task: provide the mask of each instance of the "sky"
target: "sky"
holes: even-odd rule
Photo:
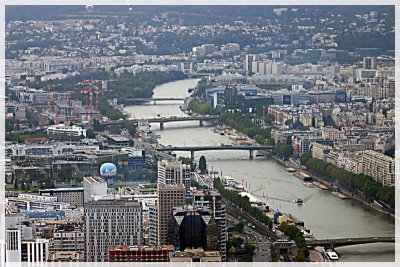
[[[392,5],[398,3],[398,0],[351,0],[353,1],[345,0],[327,0],[323,1],[317,0],[282,0],[278,1],[264,0],[245,0],[247,1],[239,0],[69,0],[68,5],[111,5],[154,5],[215,5],[217,4],[222,5],[286,5],[358,5]],[[31,0],[28,2],[25,0],[4,0],[6,5],[25,5],[29,2],[29,5],[66,5],[66,0]]]

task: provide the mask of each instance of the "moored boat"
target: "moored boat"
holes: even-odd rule
[[[304,204],[303,203],[303,200],[301,198],[297,198],[294,202],[300,205]]]

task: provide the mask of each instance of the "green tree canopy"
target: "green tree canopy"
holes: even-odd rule
[[[199,168],[203,174],[204,172],[205,174],[206,169],[207,171],[206,157],[205,159],[204,155],[202,155],[199,160]]]

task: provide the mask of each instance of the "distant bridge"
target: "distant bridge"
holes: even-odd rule
[[[254,158],[254,151],[258,151],[275,150],[275,146],[257,146],[227,145],[224,145],[220,146],[201,146],[179,147],[168,147],[158,148],[155,150],[160,151],[190,151],[191,153],[191,158],[194,159],[194,152],[197,151],[201,151],[222,150],[245,150],[249,151],[250,155],[250,159]]]
[[[123,99],[119,100],[120,103],[127,104],[133,103],[148,102],[153,102],[155,105],[157,102],[158,101],[183,101],[186,99],[184,98],[180,98],[167,97],[163,98],[133,98]]]
[[[163,130],[164,128],[164,123],[171,122],[192,121],[199,121],[199,126],[203,126],[203,122],[206,121],[214,121],[219,119],[219,117],[214,115],[209,115],[211,116],[198,116],[178,117],[175,116],[171,117],[160,117],[144,119],[130,119],[128,120],[136,124],[137,124],[142,121],[144,122],[153,123],[160,123],[160,129]],[[115,125],[122,124],[122,121],[117,120],[119,121],[112,121],[104,122],[101,124],[106,125]]]
[[[353,245],[371,243],[383,242],[390,243],[394,243],[395,241],[395,237],[362,237],[360,238],[350,238],[330,239],[310,240],[306,241],[307,246],[312,247],[318,246],[327,247],[336,247]]]

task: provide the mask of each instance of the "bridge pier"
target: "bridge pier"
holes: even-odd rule
[[[160,130],[164,130],[164,123],[162,121],[160,124]]]
[[[250,159],[253,159],[254,157],[254,150],[249,150],[250,155]]]
[[[157,103],[156,99],[155,101],[154,99],[153,104],[156,105]]]
[[[199,126],[202,127],[203,125],[203,121],[201,120],[199,120]]]
[[[194,151],[192,149],[191,154],[191,159],[194,160]]]

